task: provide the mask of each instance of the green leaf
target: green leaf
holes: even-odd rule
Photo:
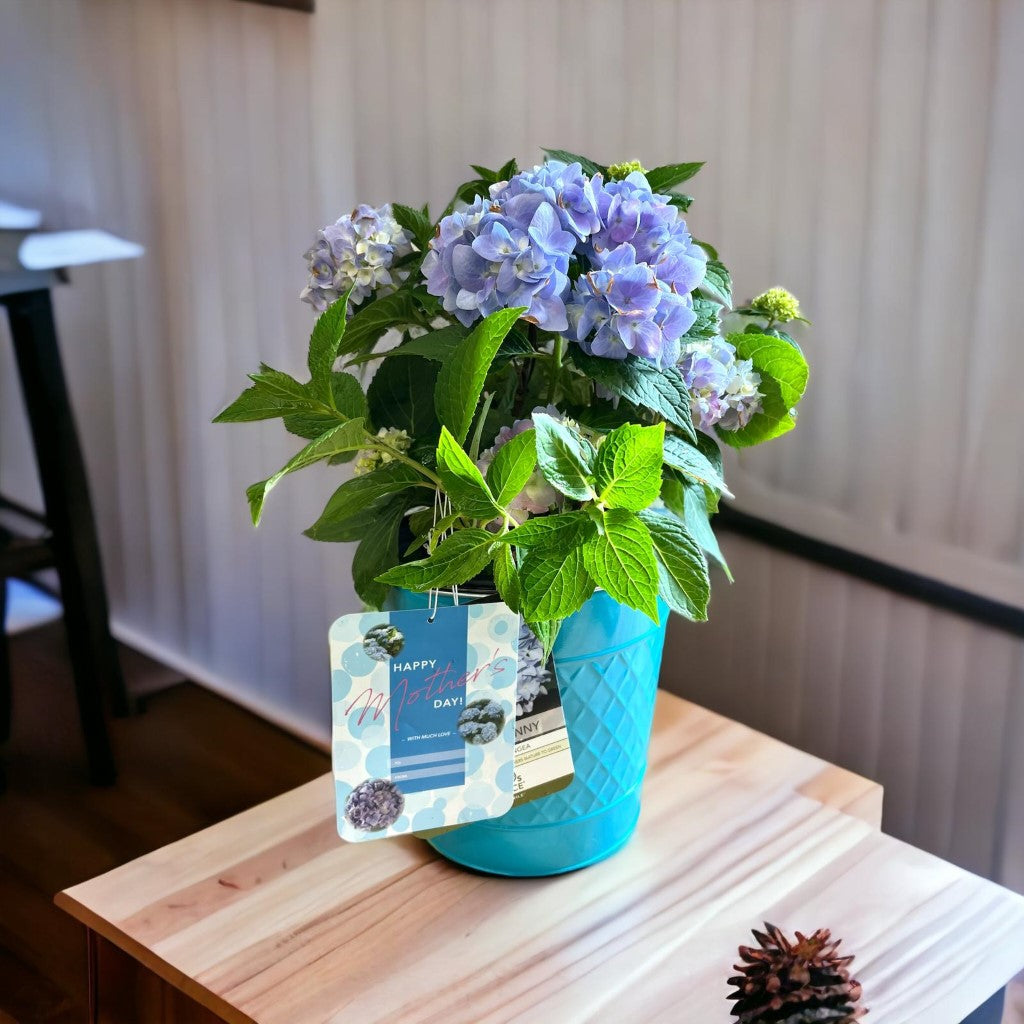
[[[212,422],[217,423],[251,422],[281,417],[297,408],[292,400],[267,392],[258,385],[254,385],[241,393],[238,398],[215,417]]]
[[[399,529],[407,504],[399,497],[384,507],[378,515],[378,528],[368,532],[357,547],[353,557],[352,568],[353,583],[358,594],[365,603],[376,610],[380,609],[386,600],[389,589],[387,585],[377,582],[376,577],[399,563],[398,544]]]
[[[588,355],[574,345],[571,358],[583,373],[612,392],[639,407],[654,411],[679,428],[692,439],[696,438],[690,411],[690,397],[680,374],[673,366],[661,371],[645,360],[630,356],[621,361]]]
[[[626,424],[617,428],[607,435],[598,449],[595,465],[595,478],[600,501],[612,508],[621,508],[636,512],[647,507],[658,498],[661,486],[661,470],[663,459],[663,442],[667,442],[664,423],[653,426]]]
[[[422,210],[396,203],[392,203],[392,212],[398,224],[410,234],[421,250],[425,250],[434,233],[434,226],[425,208]]]
[[[593,593],[594,584],[584,565],[583,548],[577,547],[566,552],[550,551],[528,551],[523,558],[520,573],[522,588],[522,613],[529,622],[557,620],[567,617],[579,609]]]
[[[334,371],[331,375],[331,383],[334,399],[333,408],[322,406],[320,411],[314,410],[301,410],[291,412],[283,418],[284,425],[289,432],[308,439],[314,439],[346,419],[367,418],[367,399],[358,380],[350,374],[340,371]]]
[[[312,396],[331,407],[334,402],[334,394],[331,381],[331,375],[334,363],[337,358],[340,343],[345,333],[348,307],[351,288],[344,295],[329,306],[317,318],[311,333],[308,351],[308,366],[311,376],[310,389]]]
[[[738,448],[760,443],[785,433],[795,426],[794,407],[802,396],[807,385],[809,372],[807,364],[800,350],[781,337],[764,334],[737,333],[730,335],[727,340],[737,347],[737,359],[751,359],[754,368],[761,376],[760,389],[762,393],[761,408],[744,428],[737,431],[717,430],[718,436],[725,443]]]
[[[392,359],[396,357],[418,356],[442,363],[450,358],[458,346],[467,336],[467,330],[460,325],[452,325],[428,333],[418,338],[412,339],[386,352],[372,352],[359,355],[348,361],[347,366],[361,365],[379,359]]]
[[[517,319],[526,311],[527,306],[499,310],[482,320],[470,334],[459,345],[443,365],[437,379],[435,394],[435,407],[440,422],[446,426],[461,445],[466,439],[488,370],[503,340]]]
[[[682,519],[687,531],[702,549],[716,561],[731,583],[733,576],[722,553],[711,523],[706,497],[706,491],[703,486],[691,480],[669,481],[669,485],[679,489],[672,499],[666,498],[666,505]]]
[[[658,591],[658,572],[651,537],[647,528],[637,515],[625,509],[610,509],[603,513],[603,532],[582,546],[585,567],[597,585],[604,587],[611,597],[620,602],[647,614],[655,623],[659,622],[657,601]]]
[[[586,157],[575,154],[566,150],[544,148],[543,152],[549,157],[567,164],[579,163],[586,174],[592,176],[599,173],[607,176],[607,168]]]
[[[359,307],[349,321],[338,348],[337,355],[368,351],[386,331],[395,327],[411,325],[425,325],[427,318],[418,303],[419,293],[413,289],[403,288],[393,293],[370,300]]]
[[[533,416],[536,433],[537,461],[546,479],[564,495],[581,501],[596,498],[593,479],[593,449],[580,435],[566,425],[557,421],[547,414],[539,413]]]
[[[693,300],[693,308],[697,318],[684,337],[695,339],[707,339],[718,334],[720,327],[720,317],[721,305],[717,302],[696,295]]]
[[[579,546],[593,536],[597,529],[595,523],[588,514],[582,511],[571,511],[553,515],[534,517],[497,538],[502,543],[540,552],[547,552],[553,549],[564,552]]]
[[[695,198],[685,193],[669,193],[668,200],[669,204],[678,208],[684,212],[688,211]]]
[[[247,492],[253,524],[258,526],[266,496],[285,475],[306,467],[316,462],[341,452],[357,450],[365,444],[365,433],[362,419],[355,419],[339,425],[308,444],[302,449],[274,475],[249,487]]]
[[[496,589],[501,600],[513,611],[519,612],[521,607],[521,584],[518,572],[510,548],[506,546],[501,546],[495,552],[493,564],[493,572]]]
[[[370,473],[354,477],[340,485],[329,500],[318,520],[304,532],[311,539],[325,541],[336,541],[338,530],[347,531],[349,519],[361,517],[369,506],[373,506],[383,498],[416,486],[429,487],[428,483],[420,473],[400,462],[393,462],[384,465]]]
[[[489,520],[503,516],[503,511],[496,503],[480,471],[447,429],[442,426],[437,448],[437,470],[455,510],[468,518]]]
[[[646,527],[657,553],[662,596],[675,611],[694,621],[704,621],[707,617],[707,607],[710,596],[710,584],[706,563],[699,547],[683,526],[674,516],[648,510],[639,515]]]
[[[529,429],[515,436],[502,446],[487,469],[486,480],[499,506],[504,510],[527,484],[534,472],[537,460],[535,438],[535,430]]]
[[[695,176],[704,165],[703,161],[695,162],[671,164],[658,167],[646,172],[646,177],[652,191],[656,193],[665,193],[675,186]]]
[[[732,306],[731,277],[725,266],[716,259],[708,259],[705,277],[698,290],[713,300],[728,308]]]
[[[563,620],[555,620],[553,621],[527,622],[527,626],[542,645],[544,660],[550,658]]]
[[[434,407],[434,390],[439,371],[437,365],[421,357],[412,357],[404,359],[387,359],[378,367],[366,392],[371,420],[376,428],[390,427],[405,430],[411,438],[432,443],[438,432],[439,427]]]
[[[715,490],[732,496],[726,485],[719,468],[714,465],[702,451],[675,435],[667,435],[664,440],[664,463],[688,477]]]
[[[320,402],[310,393],[307,385],[300,382],[288,374],[261,363],[260,369],[257,373],[249,374],[250,378],[263,393],[291,400],[299,407],[315,408]]]
[[[428,558],[396,566],[378,577],[379,582],[420,592],[435,588],[460,585],[479,574],[490,560],[495,541],[494,535],[483,529],[471,528],[461,530],[446,538]]]

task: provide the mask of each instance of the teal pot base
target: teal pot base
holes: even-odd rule
[[[499,818],[468,824],[428,840],[441,855],[465,867],[496,875],[526,877],[556,875],[591,865],[610,856],[627,843],[636,828],[669,608],[660,602],[660,626],[600,591],[563,624],[554,648],[554,660],[575,771],[574,780],[563,790],[519,806]],[[396,592],[398,607],[425,607],[427,596]]]
[[[597,863],[610,857],[625,846],[635,830],[640,811],[640,794],[638,790],[610,806],[593,812],[586,817],[567,821],[558,820],[525,828],[502,828],[500,819],[478,823],[431,839],[428,843],[444,857],[462,866],[489,874],[510,877],[539,877],[568,873]]]

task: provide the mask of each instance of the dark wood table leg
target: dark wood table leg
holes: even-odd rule
[[[86,739],[91,778],[98,784],[113,783],[116,773],[104,719],[102,692],[104,685],[112,697],[115,713],[127,714],[128,702],[116,648],[109,631],[109,613],[94,519],[83,458],[65,383],[48,289],[5,295],[1,301],[7,306],[25,403],[29,418],[58,575],[81,720]]]
[[[98,991],[99,972],[97,940],[96,933],[90,928],[86,928],[87,975],[87,990],[88,1024],[98,1024],[99,1018]]]

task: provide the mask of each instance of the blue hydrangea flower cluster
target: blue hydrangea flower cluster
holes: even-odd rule
[[[319,231],[314,245],[304,254],[309,269],[309,280],[299,296],[320,313],[352,287],[349,312],[373,292],[393,290],[405,276],[404,272],[393,268],[394,261],[413,251],[411,239],[394,218],[390,204],[375,209],[364,204]]]
[[[344,816],[354,828],[364,831],[380,831],[394,824],[400,816],[404,808],[404,796],[392,781],[384,779],[369,779],[362,782],[353,789],[346,800]]]
[[[526,317],[543,328],[562,333],[592,354],[619,360],[633,353],[662,367],[673,365],[680,356],[680,340],[696,319],[689,293],[703,281],[707,258],[666,196],[653,193],[644,175],[635,171],[622,180],[604,183],[601,175],[586,176],[579,163],[567,164],[553,160],[491,187],[490,197],[478,197],[471,206],[444,219],[423,264],[429,292],[442,298],[445,309],[467,326],[501,307],[528,306]],[[570,289],[568,269],[570,256],[582,257],[591,270]]]
[[[469,703],[457,719],[457,730],[466,743],[485,744],[497,738],[505,724],[505,714],[500,704],[494,700],[482,699]]]
[[[718,336],[707,340],[690,343],[685,348],[678,366],[691,396],[691,408],[694,419],[700,429],[710,433],[715,425],[728,430],[737,430],[745,426],[760,409],[762,394],[758,389],[761,381],[750,360],[737,360],[735,347]]]
[[[381,662],[386,661],[400,653],[404,646],[405,638],[401,631],[396,627],[388,624],[381,624],[370,628],[364,635],[362,643],[365,653],[374,660]]]
[[[567,327],[564,297],[567,290],[569,260],[577,240],[576,236],[562,228],[558,209],[542,191],[525,190],[501,199],[480,197],[466,210],[443,219],[422,265],[429,292],[443,299],[443,307],[467,326],[501,308],[528,306],[526,317],[547,330],[560,331]]]

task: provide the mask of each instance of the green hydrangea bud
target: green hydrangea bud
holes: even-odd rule
[[[610,165],[608,168],[608,176],[610,180],[618,180],[625,179],[630,173],[635,172],[646,173],[646,170],[638,160],[634,160]]]
[[[792,293],[780,287],[775,287],[770,289],[753,299],[750,307],[757,312],[779,322],[785,322],[802,318],[798,300]]]
[[[373,471],[378,467],[394,461],[393,455],[389,452],[376,449],[366,449],[360,451],[353,467],[353,475],[364,475]],[[377,437],[392,448],[404,453],[410,448],[411,439],[405,430],[401,430],[394,428],[380,428],[377,433]]]

